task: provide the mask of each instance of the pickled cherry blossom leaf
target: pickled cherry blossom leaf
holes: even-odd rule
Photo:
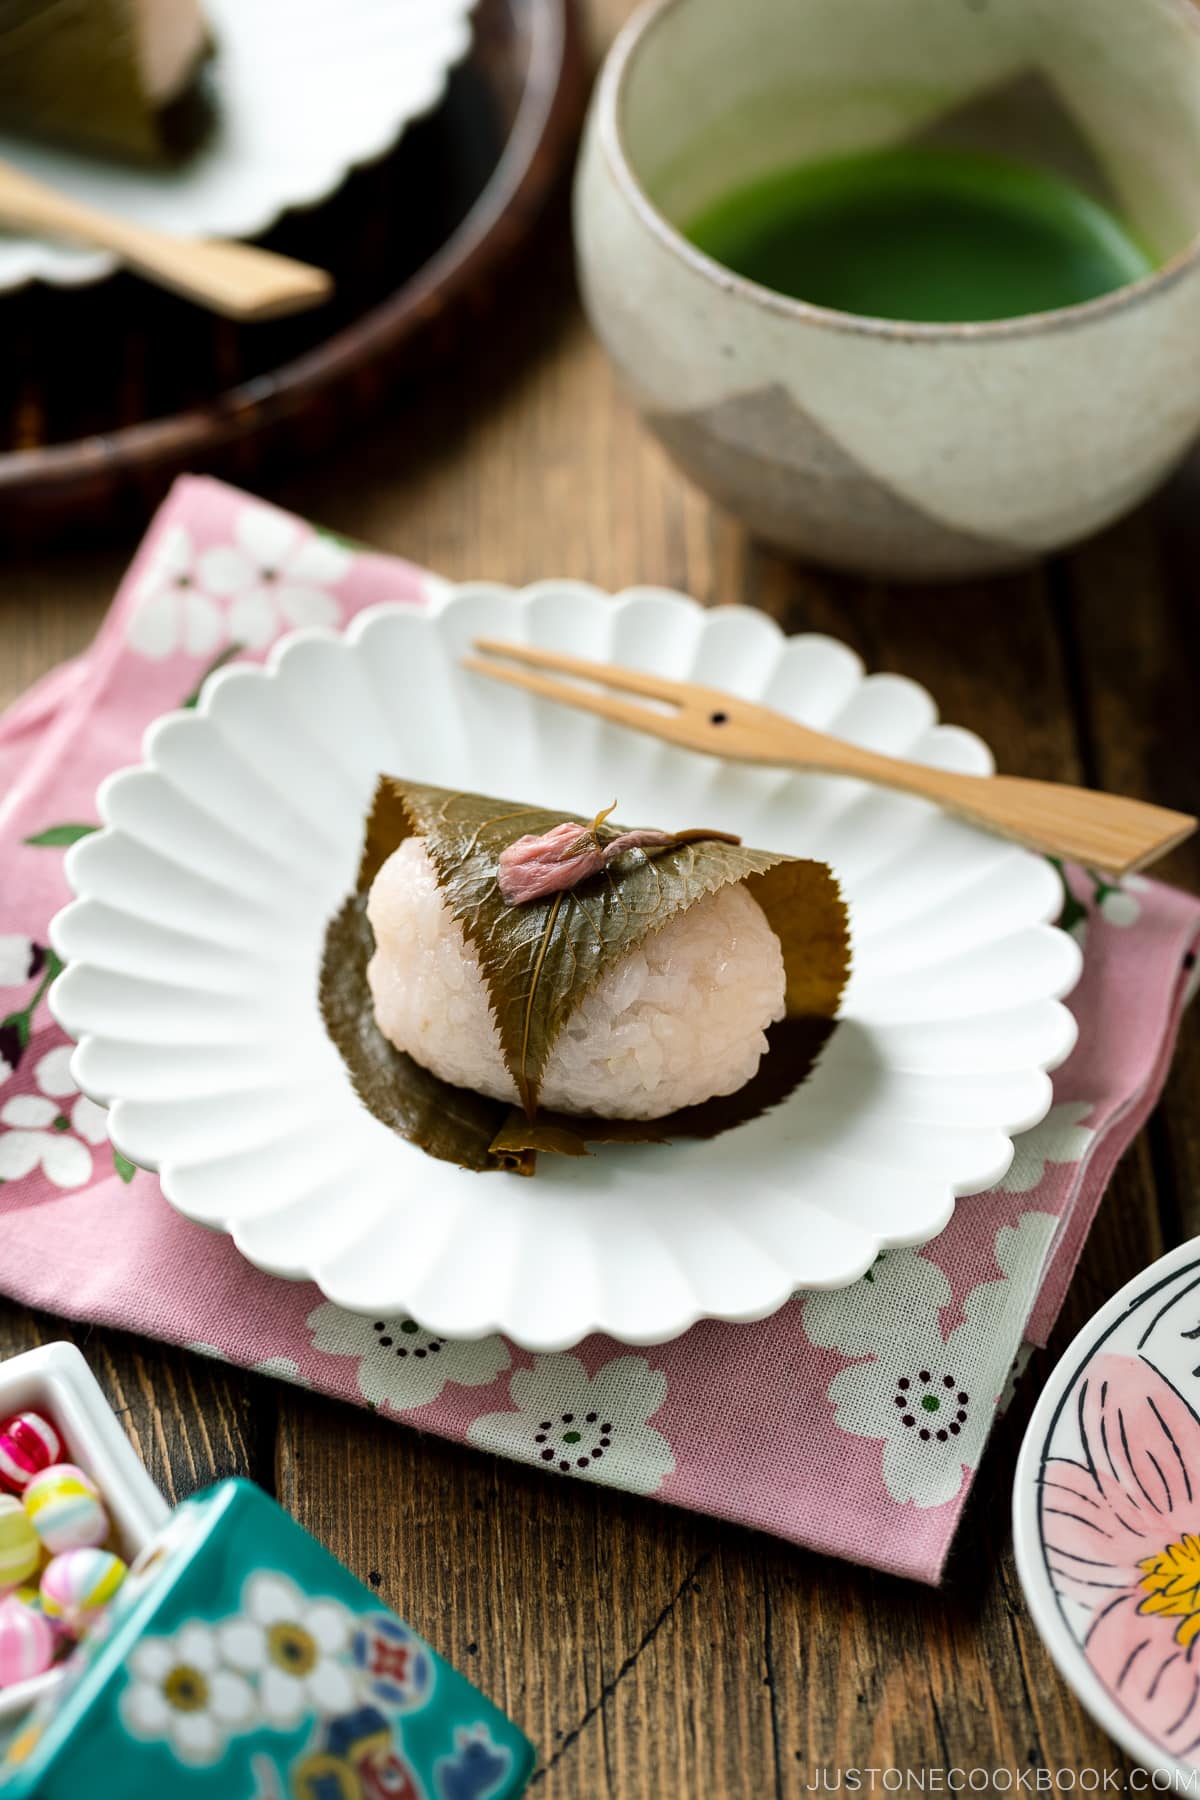
[[[493,1171],[525,1161],[528,1166],[518,1172],[532,1173],[532,1159],[515,1152],[507,1165],[490,1147],[511,1107],[443,1081],[385,1039],[376,1023],[366,971],[376,945],[366,913],[366,892],[356,892],[327,927],[319,986],[319,999],[326,1030],[340,1054],[361,1102],[377,1119],[430,1155],[474,1171]]]
[[[531,1122],[519,1108],[513,1107],[490,1145],[492,1155],[501,1159],[518,1158],[525,1153],[548,1152],[578,1158],[589,1154],[588,1144],[643,1143],[667,1143],[669,1138],[664,1128],[670,1120],[613,1120],[542,1112]]]
[[[827,864],[812,860],[781,857],[766,872],[746,877],[746,888],[762,909],[780,942],[786,977],[785,1006],[788,1019],[833,1020],[836,1016],[852,962],[848,914],[836,880]]]
[[[205,685],[210,676],[242,653],[246,647],[242,642],[231,642],[221,649],[203,671],[188,695],[180,703],[180,710],[196,710]]]
[[[382,777],[369,820],[358,888],[365,891],[388,856],[408,835],[422,836],[443,896],[479,959],[506,1063],[528,1120],[535,1119],[544,1070],[560,1032],[587,994],[655,931],[703,897],[733,883],[746,882],[783,945],[789,1014],[833,1016],[848,969],[848,934],[844,907],[828,866],[708,838],[621,857],[578,887],[515,907],[505,902],[496,879],[500,853],[520,837],[547,832],[566,818],[588,830],[595,815],[576,815]],[[612,838],[630,828],[614,823],[604,829]]]

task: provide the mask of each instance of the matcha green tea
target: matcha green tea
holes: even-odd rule
[[[1088,301],[1153,272],[1154,263],[1118,218],[1071,183],[1050,172],[995,157],[953,151],[911,148],[886,150],[788,168],[731,192],[687,224],[686,234],[696,246],[740,275],[793,298],[860,315],[921,322],[984,321],[1046,311]]]

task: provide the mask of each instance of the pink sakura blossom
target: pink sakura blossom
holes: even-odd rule
[[[704,839],[738,843],[740,839],[721,832],[691,830],[676,834],[645,828],[632,830],[602,840],[600,827],[615,807],[609,807],[588,826],[567,820],[541,835],[527,834],[505,848],[498,857],[498,881],[502,897],[510,906],[569,890],[602,870],[626,852],[637,849],[666,848]]]
[[[1076,1399],[1084,1459],[1051,1458],[1043,1476],[1043,1529],[1050,1573],[1059,1591],[1094,1607],[1083,1645],[1089,1663],[1107,1689],[1166,1752],[1182,1761],[1200,1761],[1200,1426],[1200,1420],[1180,1394],[1148,1361],[1136,1355],[1102,1354],[1091,1363]]]
[[[498,859],[498,877],[501,894],[507,904],[517,905],[571,888],[604,868],[604,853],[595,835],[575,822],[565,822],[540,835],[527,834],[505,848]]]

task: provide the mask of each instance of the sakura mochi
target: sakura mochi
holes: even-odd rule
[[[848,922],[837,884],[825,863],[750,848],[722,829],[619,825],[610,821],[615,803],[589,817],[381,777],[368,821],[357,888],[327,931],[320,992],[325,1023],[369,1109],[431,1154],[473,1169],[535,1174],[537,1155],[584,1156],[591,1144],[712,1136],[777,1105],[805,1078],[832,1027],[848,965]]]

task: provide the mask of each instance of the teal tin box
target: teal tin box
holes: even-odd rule
[[[12,1740],[0,1768],[1,1800],[267,1800],[506,1800],[523,1792],[534,1767],[534,1748],[508,1719],[379,1601],[261,1490],[243,1480],[228,1480],[184,1503],[134,1567],[104,1623],[74,1655],[65,1684]]]

